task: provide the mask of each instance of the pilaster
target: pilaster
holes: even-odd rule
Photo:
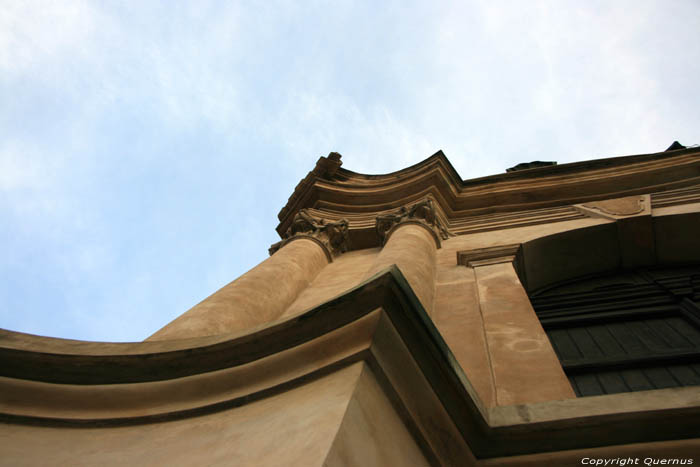
[[[474,269],[481,312],[496,395],[496,405],[501,406],[571,398],[575,395],[554,351],[531,305],[527,294],[519,278],[514,265],[521,260],[519,244],[458,252],[458,263]]]

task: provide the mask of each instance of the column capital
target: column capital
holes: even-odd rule
[[[281,241],[274,244],[269,248],[269,254],[272,255],[285,245],[295,240],[305,238],[314,241],[322,247],[330,263],[333,258],[348,250],[348,221],[344,219],[337,221],[330,221],[323,218],[313,216],[309,214],[307,209],[301,209],[295,216],[290,227],[286,231]]]
[[[412,224],[419,225],[427,229],[432,235],[436,243],[437,248],[441,247],[441,239],[445,240],[449,238],[449,233],[437,215],[433,200],[429,197],[409,206],[403,206],[394,212],[377,216],[376,219],[376,230],[384,245],[391,235],[400,225],[407,224]]]

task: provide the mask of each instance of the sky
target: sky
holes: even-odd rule
[[[631,1],[369,1],[365,2],[127,1],[0,1],[0,328],[41,335],[95,341],[140,341],[267,257],[267,247],[277,241],[277,214],[318,157],[340,151],[345,169],[370,174],[396,172],[442,149],[464,180],[499,173],[520,162],[536,160],[574,161],[664,151],[675,139],[686,145],[700,144],[700,4],[697,0]]]

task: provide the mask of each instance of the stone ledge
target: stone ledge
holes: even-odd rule
[[[6,397],[1,422],[45,426],[116,426],[159,422],[229,409],[289,388],[362,359],[383,376],[383,384],[426,437],[437,427],[425,425],[435,410],[449,414],[439,429],[450,431],[453,423],[461,437],[450,440],[452,452],[463,452],[465,444],[480,459],[634,443],[700,437],[700,401],[696,395],[687,396],[688,391],[653,392],[649,395],[625,394],[611,396],[597,413],[591,413],[586,398],[484,409],[475,391],[399,270],[393,266],[343,294],[293,319],[272,324],[247,335],[220,336],[213,340],[189,340],[158,343],[118,344],[85,343],[87,354],[59,354],[28,350],[26,338],[22,347],[0,344],[0,385],[16,387],[13,398]],[[119,403],[114,408],[116,413],[99,408],[111,391],[136,403],[144,396],[158,397],[161,403],[152,413],[137,415],[135,405],[119,415]],[[204,396],[197,391],[185,391],[185,386],[203,378],[220,385],[223,396]],[[74,406],[74,415],[60,414],[63,399],[50,397],[63,392],[82,396],[81,404]],[[294,364],[263,368],[277,359],[286,359]],[[435,402],[426,406],[416,403],[423,394]],[[314,345],[321,345],[330,352],[315,356]],[[230,372],[238,372],[233,386],[225,381]],[[428,386],[415,386],[416,373]],[[22,394],[23,387],[43,390]],[[258,370],[266,378],[250,378]],[[271,368],[287,368],[282,374]],[[673,392],[673,401],[664,400]]]

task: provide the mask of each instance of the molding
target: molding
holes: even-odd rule
[[[521,243],[483,248],[457,252],[457,264],[473,268],[485,265],[502,263],[507,262],[514,262],[521,253]]]
[[[448,223],[445,216],[440,207],[441,203],[436,201],[434,205],[437,216],[440,221],[446,228],[450,237],[489,231],[509,229],[559,222],[581,220],[592,216],[587,210],[580,209],[574,206],[564,206],[517,212],[488,214],[452,220]],[[339,212],[308,208],[307,212],[316,217],[322,217],[332,220],[340,220],[344,218],[348,220],[349,250],[357,250],[382,246],[384,240],[377,231],[376,225],[377,221],[375,213],[346,214]],[[436,243],[440,240],[438,236]]]
[[[421,162],[398,172],[382,175],[362,175],[339,167],[340,159],[321,158],[314,169],[300,183],[279,215],[280,221],[277,231],[283,235],[300,209],[311,208],[358,220],[374,217],[429,196],[437,203],[446,227],[452,228],[453,223],[472,217],[497,213],[508,213],[566,206],[684,188],[700,182],[700,148],[690,148],[682,150],[613,158],[544,167],[463,181],[441,151]]]
[[[278,216],[280,220],[291,217],[295,211],[306,206],[297,206],[301,203],[305,203],[307,197],[306,193],[312,188],[317,179],[332,179],[342,164],[340,153],[331,152],[327,157],[320,157],[316,163],[315,167],[298,183],[288,200],[287,204],[283,207]],[[281,232],[278,226],[278,231],[281,235],[283,231]]]
[[[682,388],[485,409],[467,378],[400,271],[394,265],[338,297],[287,321],[277,322],[246,335],[228,335],[169,341],[119,344],[67,341],[4,331],[0,335],[0,422],[12,424],[61,427],[111,427],[162,422],[228,410],[292,388],[358,361],[365,361],[379,377],[379,381],[424,438],[442,463],[471,452],[479,459],[698,437],[700,433],[700,403],[696,388]],[[144,401],[154,401],[148,412],[144,413]],[[656,426],[654,430],[638,428]]]
[[[700,185],[696,185],[690,187],[651,194],[651,208],[659,208],[678,205],[696,203],[700,203]]]
[[[503,263],[512,263],[514,269],[523,287],[527,290],[527,278],[525,272],[522,244],[518,243],[470,250],[457,251],[457,264],[473,268]]]
[[[522,211],[511,213],[499,213],[476,216],[453,220],[450,224],[450,232],[456,235],[465,235],[488,231],[501,230],[566,221],[583,219],[589,217],[589,213],[578,209],[573,206],[561,206],[559,207]]]

